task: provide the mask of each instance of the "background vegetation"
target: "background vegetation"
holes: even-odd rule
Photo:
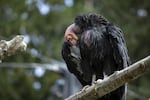
[[[50,61],[54,59],[62,62],[61,53],[61,47],[62,45],[64,32],[67,26],[73,22],[76,15],[87,12],[95,12],[105,16],[108,20],[117,24],[122,28],[127,44],[129,54],[133,63],[149,55],[150,53],[150,1],[148,0],[86,0],[9,0],[11,1],[4,0],[0,0],[0,40],[4,39],[8,40],[18,34],[25,35],[25,40],[28,45],[28,49],[26,53],[19,54],[9,58],[5,58],[4,62],[11,63],[9,62],[26,63],[50,63]],[[35,76],[35,69],[27,69],[21,68],[15,69],[8,66],[8,68],[0,67],[0,99],[3,100],[53,100],[49,97],[53,94],[50,91],[50,90],[56,80],[60,78],[60,75],[52,72],[46,71],[43,76]],[[127,100],[144,100],[144,98],[150,98],[150,70],[140,78],[136,80],[129,83],[129,89],[136,93],[129,92]],[[40,89],[33,86],[40,83]]]

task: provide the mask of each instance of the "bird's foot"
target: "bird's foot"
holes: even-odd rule
[[[87,85],[83,87],[81,91],[86,91],[86,89],[90,87],[90,85]]]
[[[98,81],[94,81],[93,80],[92,85],[95,85],[97,82]]]
[[[97,81],[93,81],[92,84],[93,85],[100,83],[102,80],[103,79],[98,79]]]
[[[97,83],[101,83],[102,81],[102,79],[99,79],[95,82]]]

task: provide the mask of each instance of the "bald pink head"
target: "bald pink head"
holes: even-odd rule
[[[65,37],[64,35],[65,40],[66,40],[72,44],[72,45],[76,45],[78,40],[78,35],[76,35],[80,33],[80,28],[74,24],[72,24],[66,29],[65,33]]]

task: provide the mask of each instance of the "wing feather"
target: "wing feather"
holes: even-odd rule
[[[83,78],[83,73],[81,69],[80,62],[81,64],[81,58],[79,53],[78,48],[76,48],[72,47],[69,43],[65,42],[64,42],[62,50],[62,56],[67,65],[68,70],[76,76],[83,86],[87,85],[87,83]]]
[[[130,65],[130,59],[127,52],[128,52],[127,49],[124,37],[123,36],[122,32],[120,28],[113,24],[109,24],[107,28],[107,30],[109,41],[113,49],[113,56],[116,62],[119,66],[118,65],[119,69],[118,67],[119,70],[124,68]]]

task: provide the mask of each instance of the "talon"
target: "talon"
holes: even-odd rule
[[[85,90],[91,86],[87,85],[83,87],[81,91],[87,91]]]
[[[92,85],[96,84],[97,82],[98,81],[93,81]]]
[[[98,83],[102,82],[102,79],[98,79],[97,82]]]

